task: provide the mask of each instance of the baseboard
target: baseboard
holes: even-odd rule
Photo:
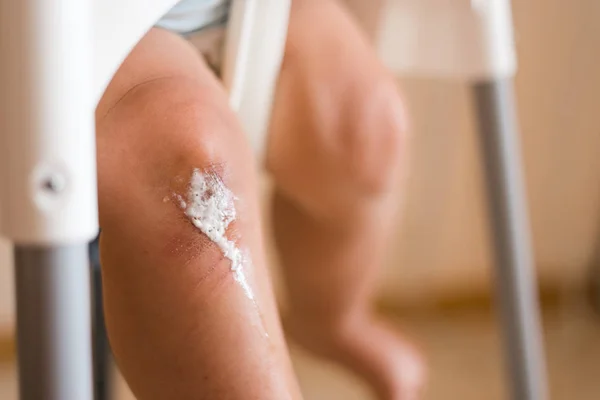
[[[412,304],[403,304],[380,302],[377,307],[381,312],[396,315],[413,315],[422,313],[433,314],[444,314],[468,311],[493,312],[494,302],[492,294],[488,291],[482,291],[478,292],[474,291],[455,294],[448,296],[439,296],[426,303]],[[564,288],[560,288],[555,285],[543,285],[540,289],[540,300],[544,310],[555,310],[559,308],[566,294]],[[0,327],[0,363],[7,363],[15,360],[16,352],[15,348],[14,331],[9,327]]]
[[[8,328],[0,328],[0,363],[8,363],[14,361],[16,357],[16,349],[13,330]]]
[[[378,309],[384,313],[406,315],[424,313],[428,314],[460,312],[466,311],[495,312],[495,299],[493,293],[484,289],[479,290],[463,291],[428,298],[428,301],[421,301],[417,303],[403,304],[396,302],[382,301],[378,303]],[[565,287],[559,287],[556,285],[543,285],[539,290],[539,297],[540,303],[544,310],[550,311],[558,309],[565,298],[570,294],[580,293],[583,297],[584,294],[579,290],[565,291]]]

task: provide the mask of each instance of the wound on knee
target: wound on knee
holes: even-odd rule
[[[214,171],[194,169],[189,184],[186,198],[176,194],[178,204],[192,224],[209,238],[212,242],[216,244],[226,258],[230,260],[234,279],[242,288],[245,294],[249,299],[254,300],[254,295],[243,268],[251,262],[249,255],[237,246],[235,242],[226,237],[226,233],[230,224],[236,220],[235,196]]]

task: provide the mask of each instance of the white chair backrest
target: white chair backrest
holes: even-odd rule
[[[259,160],[264,156],[266,140],[274,93],[284,53],[291,4],[291,0],[234,0],[232,5],[223,69],[223,82],[229,92],[232,106],[236,112],[248,136],[250,144]]]
[[[387,66],[398,73],[409,75],[455,78],[463,80],[476,80],[512,76],[516,69],[516,58],[513,38],[510,0],[388,0],[380,26],[379,39],[379,52]]]

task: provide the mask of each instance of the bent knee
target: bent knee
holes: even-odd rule
[[[218,98],[204,92],[202,85],[183,77],[158,79],[132,89],[104,118],[96,121],[100,193],[102,202],[103,194],[112,194],[131,190],[138,185],[149,188],[165,187],[170,179],[190,168],[201,168],[211,164],[222,164],[226,156],[223,142],[236,136],[238,132],[226,106],[220,103]]]
[[[357,191],[368,194],[380,194],[389,192],[397,183],[400,170],[404,164],[406,147],[406,115],[403,102],[399,93],[395,82],[386,79],[378,82],[369,90],[365,90],[365,96],[349,109],[347,121],[343,125],[337,138],[340,151],[340,165],[343,173],[355,186]]]
[[[372,200],[376,201],[396,191],[405,164],[407,143],[406,130],[406,117],[403,102],[393,79],[382,78],[355,92],[351,97],[345,99],[339,93],[339,102],[344,104],[338,115],[327,116],[328,111],[315,111],[321,114],[316,120],[309,117],[309,125],[290,118],[291,123],[297,126],[290,129],[280,128],[282,132],[274,133],[282,138],[271,141],[268,167],[278,186],[287,194],[319,212],[352,214]]]
[[[166,77],[134,88],[103,118],[97,122],[98,174],[100,225],[105,233],[115,232],[117,237],[130,244],[136,242],[150,250],[163,249],[168,257],[179,256],[190,259],[207,251],[214,255],[220,253],[190,222],[181,204],[186,202],[191,177],[195,169],[216,174],[241,198],[245,192],[244,177],[239,175],[253,162],[244,142],[243,132],[237,124],[234,113],[228,108],[226,94],[207,90],[203,84],[185,77]]]

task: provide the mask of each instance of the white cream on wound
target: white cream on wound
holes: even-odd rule
[[[176,199],[180,208],[184,210],[186,215],[195,226],[220,248],[226,258],[230,260],[234,279],[242,288],[249,300],[255,301],[253,292],[247,280],[244,269],[244,265],[250,262],[249,258],[234,242],[226,237],[227,228],[236,218],[235,202],[236,198],[215,173],[202,171],[198,169],[194,169],[189,185],[189,189],[186,202],[180,195],[176,195]]]

